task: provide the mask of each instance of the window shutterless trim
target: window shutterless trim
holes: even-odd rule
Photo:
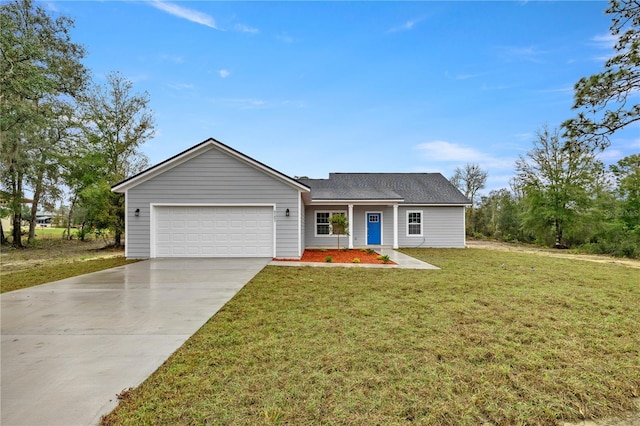
[[[315,214],[314,225],[314,233],[315,237],[328,237],[333,236],[331,225],[328,220],[326,224],[324,223],[318,223],[318,213],[329,214],[328,219],[335,214],[342,214],[348,217],[347,211],[335,210],[317,210],[313,213]],[[329,228],[329,234],[318,234],[318,225],[327,225]]]
[[[406,237],[422,237],[423,235],[424,218],[424,214],[423,210],[406,210]],[[410,233],[411,225],[419,225],[420,229],[419,234],[414,233]],[[413,214],[419,214],[419,220],[416,222],[410,222],[410,216]]]

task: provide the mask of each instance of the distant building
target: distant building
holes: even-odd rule
[[[0,190],[0,219],[2,222],[2,227],[3,231],[7,232],[12,226],[11,219],[11,211],[8,209],[10,201],[10,193]],[[29,204],[33,203],[33,200],[25,198],[24,197],[21,204]]]
[[[52,224],[53,215],[46,213],[38,213],[36,216],[36,225],[42,227],[50,227]]]

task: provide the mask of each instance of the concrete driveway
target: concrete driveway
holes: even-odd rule
[[[268,263],[271,259],[164,259],[145,261],[1,295],[1,319],[0,422],[3,426],[18,425],[66,425],[93,425],[117,405],[116,395],[124,389],[139,385]]]

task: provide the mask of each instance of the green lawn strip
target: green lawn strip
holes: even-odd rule
[[[604,417],[632,410],[640,388],[640,292],[636,269],[525,254],[472,250],[421,250],[406,252],[443,268],[439,271],[267,267],[175,353],[151,377],[123,399],[117,409],[101,421],[103,425],[136,424],[322,424],[389,425],[413,423],[426,425],[541,424]]]
[[[21,289],[42,284],[89,273],[124,265],[138,261],[136,260],[126,260],[123,256],[114,257],[60,264],[49,266],[41,266],[32,269],[0,275],[0,293]]]

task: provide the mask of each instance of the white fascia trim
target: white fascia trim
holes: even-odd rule
[[[192,150],[188,150],[177,156],[169,161],[167,161],[156,166],[152,166],[148,171],[144,172],[133,178],[113,187],[111,191],[118,192],[124,191],[155,177],[199,155],[203,152],[209,150],[211,147],[207,144],[202,144],[202,145]]]
[[[113,192],[123,192],[127,190],[183,163],[211,149],[215,148],[235,158],[260,170],[290,186],[304,192],[310,192],[310,188],[292,179],[285,179],[285,177],[278,174],[264,165],[212,139],[210,139],[191,149],[190,149],[165,162],[151,168],[130,179],[112,188]]]
[[[407,207],[411,208],[422,207],[466,207],[472,205],[470,204],[399,204],[399,207]]]
[[[311,201],[309,205],[320,205],[318,206],[327,205],[382,205],[389,205],[398,204],[404,200],[393,200],[331,200]]]
[[[300,190],[298,197],[298,210],[297,223],[298,221],[297,228],[297,243],[299,256],[301,257],[303,253],[302,250],[302,213],[301,208],[303,208],[302,205],[302,193]]]
[[[149,203],[150,207],[178,207],[182,206],[189,207],[273,207],[275,210],[276,204],[274,203]]]
[[[281,175],[274,173],[274,171],[263,164],[222,144],[212,140],[209,142],[222,151],[256,168],[293,187],[303,192],[311,192],[310,188],[290,178],[286,179]]]
[[[124,217],[125,223],[125,247],[124,251],[125,259],[128,258],[129,236],[129,230],[128,209],[128,191],[124,191],[125,203],[124,202],[125,213]]]
[[[272,229],[273,231],[273,235],[272,258],[278,257],[277,256],[277,223],[276,216],[277,212],[276,210],[276,206],[274,203],[273,208],[273,225]]]

